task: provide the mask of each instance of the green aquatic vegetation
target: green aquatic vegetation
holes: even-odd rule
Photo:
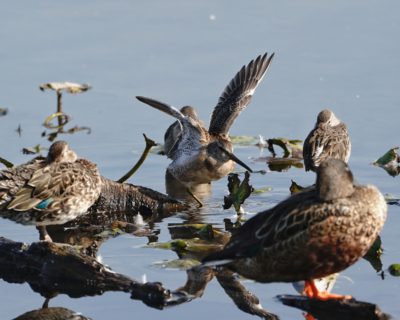
[[[397,263],[395,264],[390,265],[388,269],[389,273],[393,276],[399,277],[400,275],[400,264]]]
[[[8,109],[6,108],[4,108],[0,107],[0,116],[6,116],[8,113]]]
[[[229,233],[223,232],[215,228],[210,224],[204,224],[200,223],[194,224],[181,224],[169,224],[168,228],[172,238],[175,239],[189,239],[198,238],[202,240],[212,241],[218,243],[225,244],[229,239]]]
[[[171,260],[157,261],[152,263],[153,266],[164,269],[170,269],[187,270],[192,268],[201,264],[201,262],[195,259],[186,258],[184,259],[177,259]]]
[[[273,190],[273,188],[269,186],[265,186],[267,187],[257,188],[259,189],[254,189],[252,193],[255,194],[261,194],[269,192]]]
[[[56,112],[47,117],[42,125],[48,129],[55,130],[46,135],[46,132],[42,133],[42,136],[47,136],[49,141],[53,141],[57,138],[58,134],[70,134],[81,131],[87,131],[88,134],[91,133],[91,129],[87,127],[80,127],[76,126],[68,130],[64,131],[64,127],[71,119],[71,117],[63,112],[62,93],[65,92],[72,94],[76,94],[81,93],[88,91],[92,87],[87,84],[80,84],[68,82],[52,82],[48,83],[45,83],[39,86],[40,91],[51,90],[56,91],[57,97],[57,107]],[[57,119],[57,123],[56,125],[51,122],[55,119]]]
[[[256,138],[252,136],[230,136],[231,141],[233,144],[240,145],[248,146],[253,145],[257,142],[257,138]]]
[[[306,188],[298,184],[293,180],[291,180],[291,184],[289,189],[291,194],[294,194],[299,192],[305,189]]]
[[[380,236],[379,235],[373,244],[363,258],[368,261],[375,270],[376,272],[380,272],[382,271],[382,267],[381,256],[383,252],[382,244]]]
[[[242,182],[240,180],[238,174],[229,174],[228,179],[228,184],[229,196],[224,196],[224,200],[223,209],[229,209],[232,205],[238,214],[242,213],[241,212],[241,206],[254,190],[252,186],[249,183],[250,173],[246,171],[245,176]]]
[[[399,175],[400,171],[399,160],[400,162],[400,157],[397,152],[399,149],[399,147],[396,147],[392,148],[388,151],[382,156],[375,161],[374,160],[373,165],[378,166],[382,168],[390,175],[394,177],[395,176]]]
[[[39,144],[38,144],[33,147],[29,147],[25,148],[22,149],[22,153],[28,155],[35,154],[39,154],[43,151],[48,149],[44,147],[43,147]]]
[[[166,242],[153,242],[146,245],[147,247],[168,250],[172,250],[179,253],[179,254],[184,255],[189,252],[194,253],[207,253],[213,251],[217,251],[222,249],[223,245],[214,243],[207,241],[202,240],[198,238],[191,239],[177,239]]]
[[[10,168],[14,166],[14,164],[7,160],[1,157],[0,158],[0,163],[1,163],[8,168]]]
[[[275,158],[276,154],[273,146],[275,145],[278,146],[283,149],[284,155],[283,153],[283,158],[291,157],[296,158],[302,158],[302,140],[294,139],[290,139],[278,137],[279,138],[272,138],[267,140],[268,149],[273,155]]]

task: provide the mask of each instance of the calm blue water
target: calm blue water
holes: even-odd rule
[[[135,95],[149,96],[179,107],[188,103],[197,106],[201,117],[207,122],[220,93],[239,68],[261,53],[275,52],[276,56],[266,77],[258,88],[251,105],[238,119],[231,130],[231,134],[304,139],[313,126],[318,112],[325,107],[331,108],[349,127],[353,145],[350,165],[358,182],[376,184],[384,193],[399,194],[398,178],[391,178],[382,170],[371,166],[371,162],[392,147],[400,144],[398,137],[400,98],[398,74],[400,67],[400,22],[398,15],[400,4],[396,1],[320,1],[256,1],[236,3],[229,1],[103,1],[31,1],[5,2],[0,4],[0,106],[9,108],[9,115],[0,118],[0,155],[15,163],[22,163],[31,158],[19,152],[22,148],[38,144],[49,145],[40,135],[44,128],[40,125],[55,108],[55,95],[51,92],[40,93],[37,86],[48,81],[72,81],[91,84],[94,89],[82,95],[64,96],[64,110],[73,117],[73,124],[92,127],[92,134],[80,133],[64,137],[80,155],[97,163],[103,175],[118,179],[139,156],[144,145],[142,133],[162,142],[164,131],[173,119],[134,100]],[[237,309],[215,280],[209,284],[202,298],[187,304],[161,311],[151,309],[121,293],[107,293],[102,296],[76,299],[58,295],[49,305],[66,307],[96,319],[143,317],[149,319],[199,319],[210,317],[225,319],[255,319]],[[149,281],[162,281],[166,287],[174,289],[184,284],[187,275],[183,271],[159,269],[152,266],[153,261],[177,258],[173,252],[142,248],[147,239],[124,235],[104,243],[100,251],[103,261],[117,271],[138,279],[145,273]],[[344,272],[335,287],[335,291],[352,295],[361,300],[377,303],[386,312],[400,318],[400,308],[398,304],[399,279],[388,276],[383,282],[366,262],[362,260]],[[302,184],[312,183],[313,175],[294,168],[288,172],[251,176],[255,188],[270,186],[274,189],[269,193],[251,197],[245,209],[253,213],[269,207],[287,196],[291,178]],[[26,285],[9,284],[0,280],[0,313],[2,319],[9,319],[40,306],[44,300]],[[278,294],[294,292],[290,284],[260,284],[247,282],[245,286],[259,296],[264,307],[285,319],[302,319],[301,313],[277,303],[273,298]],[[152,154],[131,181],[164,192],[164,172],[168,159]],[[388,222],[382,234],[385,267],[400,260],[398,245],[400,217],[398,207],[390,207]],[[223,211],[220,204],[226,191],[226,179],[213,184],[213,193],[201,215],[205,222],[222,223],[223,218],[233,216],[233,211]],[[0,220],[0,235],[16,240],[31,242],[37,240],[36,229]],[[160,241],[171,239],[166,224],[183,221],[180,215],[163,220],[156,227],[161,230]],[[254,147],[237,147],[236,154],[243,159],[259,156],[259,150]],[[264,163],[250,163],[256,169],[265,169]],[[20,139],[15,131],[20,123],[23,131]]]

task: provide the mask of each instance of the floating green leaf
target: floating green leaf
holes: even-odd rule
[[[388,151],[382,156],[380,158],[373,162],[373,164],[382,168],[391,176],[395,176],[399,175],[400,171],[399,162],[399,154],[398,156],[397,152],[399,149],[399,147],[394,147]]]
[[[253,194],[262,194],[268,192],[270,192],[273,188],[269,186],[266,186],[266,187],[255,189],[253,190]]]
[[[159,242],[153,242],[148,244],[147,247],[154,248],[172,250],[179,253],[179,254],[184,256],[187,252],[196,253],[207,253],[213,251],[221,250],[223,246],[222,244],[216,244],[196,238],[192,239],[177,239],[167,242],[163,243]]]
[[[252,136],[230,136],[232,143],[238,145],[247,145],[247,146],[255,144],[257,142],[257,138],[256,138]]]
[[[379,235],[373,244],[363,258],[369,262],[374,269],[378,272],[382,271],[382,267],[381,256],[383,252],[382,243],[380,238]]]
[[[190,224],[172,223],[167,226],[171,235],[172,239],[189,239],[198,238],[202,240],[212,241],[214,243],[224,244],[228,242],[230,237],[229,233],[219,230],[214,227],[210,224],[200,224],[202,223],[194,224]]]
[[[393,264],[391,265],[390,265],[388,269],[389,273],[393,276],[397,276],[396,277],[400,276],[400,264]]]
[[[291,185],[289,189],[291,194],[294,194],[299,192],[305,189],[306,188],[302,186],[297,184],[294,180],[291,180]]]
[[[246,170],[245,177],[241,183],[238,174],[230,174],[228,177],[228,189],[230,193],[229,195],[224,197],[224,202],[223,209],[229,209],[233,205],[239,215],[241,206],[254,190],[252,186],[249,184],[249,180],[250,174]]]
[[[152,265],[160,268],[167,269],[165,268],[172,269],[187,270],[192,268],[201,264],[202,263],[197,260],[193,259],[188,259],[184,258],[186,259],[177,259],[171,260],[157,261],[152,263]]]

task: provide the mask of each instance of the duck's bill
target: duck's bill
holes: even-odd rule
[[[229,158],[231,160],[237,163],[237,164],[241,166],[251,173],[254,171],[242,161],[238,158],[231,152],[220,146],[220,148]]]

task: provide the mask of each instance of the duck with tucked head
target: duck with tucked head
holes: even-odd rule
[[[317,121],[314,128],[309,134],[304,142],[303,149],[303,155],[306,172],[310,170],[315,171],[321,162],[329,158],[333,158],[342,160],[347,163],[350,157],[351,149],[351,144],[346,124],[336,117],[332,111],[328,109],[324,109],[318,114]]]
[[[375,186],[361,186],[353,184],[353,176],[346,163],[337,159],[329,159],[322,162],[317,169],[316,187],[310,190],[297,193],[272,208],[257,214],[234,232],[229,242],[222,251],[207,256],[203,261],[212,264],[223,264],[247,278],[262,282],[291,282],[305,280],[304,293],[313,298],[325,299],[336,298],[341,299],[349,297],[317,291],[314,280],[343,270],[353,264],[368,251],[383,227],[386,218],[387,206],[383,196]]]
[[[233,171],[235,161],[247,170],[252,171],[249,167],[232,154],[233,148],[229,134],[229,129],[242,110],[246,108],[250,102],[254,91],[265,75],[274,55],[264,54],[251,61],[247,66],[243,66],[227,86],[221,95],[211,117],[209,129],[204,128],[202,123],[198,118],[194,107],[185,107],[179,110],[171,106],[153,99],[140,96],[136,96],[138,100],[170,115],[176,118],[178,122],[173,124],[167,131],[165,135],[165,154],[173,160],[167,169],[168,173],[186,187],[189,194],[193,186],[204,184],[220,179]],[[195,197],[199,204],[202,203]]]
[[[33,224],[39,227],[41,238],[52,241],[45,230],[45,225],[63,224],[78,217],[87,212],[88,208],[98,199],[101,191],[101,177],[96,165],[86,159],[79,159],[74,151],[70,149],[68,144],[63,141],[57,141],[51,145],[46,158],[38,157],[25,164],[7,169],[0,172],[0,216],[10,219],[23,224]]]

